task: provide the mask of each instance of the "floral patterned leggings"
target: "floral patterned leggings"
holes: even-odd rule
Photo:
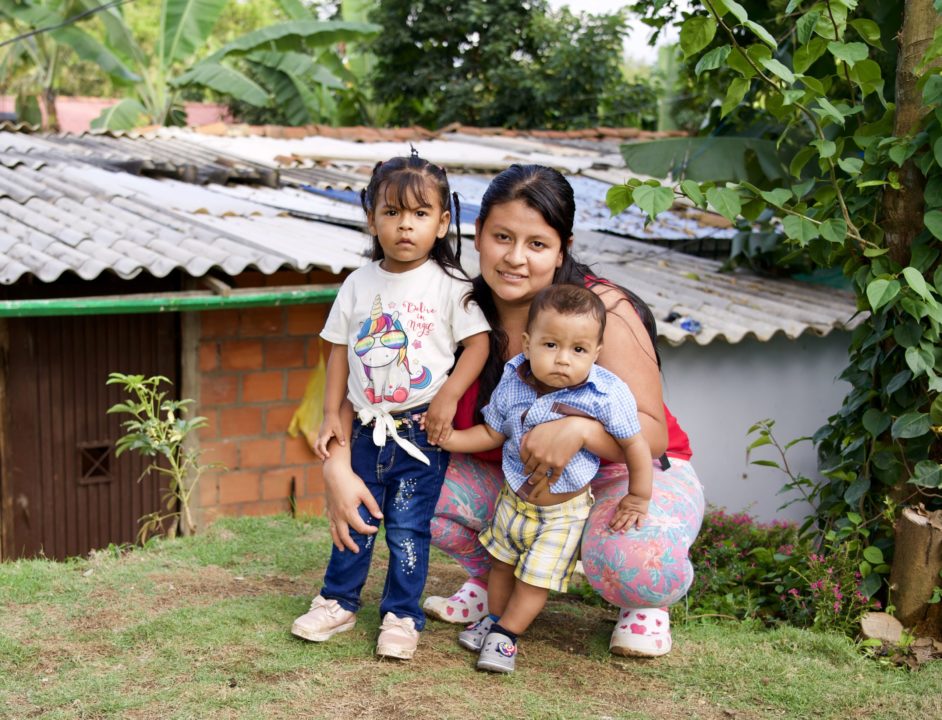
[[[627,490],[627,468],[621,464],[603,465],[590,485],[595,501],[583,534],[580,557],[589,582],[606,600],[621,608],[666,607],[682,599],[693,580],[693,569],[688,557],[688,550],[699,532],[704,510],[703,489],[690,462],[671,458],[671,468],[665,471],[655,464],[652,498],[647,519],[641,528],[615,534],[607,528],[614,509]],[[432,544],[454,558],[473,578],[486,575],[490,567],[489,556],[478,540],[478,535],[492,517],[497,496],[504,481],[500,465],[455,453],[451,459],[432,523]]]

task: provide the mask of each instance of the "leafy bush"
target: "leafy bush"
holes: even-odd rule
[[[745,513],[730,514],[721,509],[712,509],[706,514],[700,535],[689,553],[697,574],[685,602],[687,621],[712,617],[757,621],[767,625],[786,623],[796,626],[853,634],[863,613],[880,606],[879,601],[868,599],[861,590],[862,576],[856,560],[853,540],[835,535],[824,538],[820,550],[809,536],[801,536],[796,524],[777,521],[764,525]],[[846,535],[861,531],[858,527]]]

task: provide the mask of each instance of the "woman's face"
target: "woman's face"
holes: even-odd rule
[[[528,303],[539,290],[552,284],[555,271],[563,263],[563,242],[556,230],[547,224],[540,212],[530,207],[521,199],[493,206],[483,224],[479,221],[476,228],[475,247],[479,254],[481,274],[497,300],[507,304]]]

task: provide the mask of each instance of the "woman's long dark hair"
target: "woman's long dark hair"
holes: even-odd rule
[[[483,196],[478,221],[479,227],[483,227],[492,207],[520,199],[529,207],[539,212],[547,224],[557,232],[561,240],[562,263],[553,276],[553,283],[568,283],[591,288],[600,285],[612,288],[624,296],[618,302],[627,300],[641,319],[654,348],[656,362],[660,368],[660,358],[657,348],[656,321],[647,304],[633,292],[622,286],[594,276],[588,266],[577,261],[572,255],[569,240],[572,236],[575,212],[575,201],[572,187],[562,174],[552,168],[539,165],[524,165],[514,164],[493,179]],[[508,345],[507,335],[501,327],[496,304],[491,290],[480,274],[472,282],[471,296],[480,306],[491,326],[489,355],[480,377],[475,413],[476,422],[482,422],[481,410],[487,403],[502,374]]]
[[[413,147],[410,157],[397,157],[375,164],[369,184],[361,193],[361,204],[368,217],[375,209],[378,194],[382,191],[388,204],[407,209],[411,203],[418,202],[423,205],[432,205],[426,194],[430,188],[436,189],[441,210],[450,210],[456,229],[456,242],[453,248],[446,235],[437,239],[428,255],[450,276],[467,281],[467,277],[460,264],[461,239],[460,228],[460,206],[457,193],[451,193],[445,170],[420,157]],[[385,256],[378,237],[372,236],[371,260],[382,260]]]

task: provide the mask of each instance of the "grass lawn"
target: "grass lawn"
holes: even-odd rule
[[[23,561],[0,566],[0,718],[21,718],[452,718],[739,719],[750,718],[942,718],[942,663],[931,663],[915,673],[883,666],[859,655],[847,639],[792,629],[762,631],[733,624],[676,626],[674,651],[665,658],[645,661],[615,658],[606,651],[615,611],[570,595],[555,596],[522,642],[517,673],[507,677],[475,672],[472,654],[456,646],[456,626],[430,621],[413,662],[377,661],[373,655],[385,556],[376,559],[357,627],[323,644],[306,643],[289,635],[290,624],[306,607],[319,585],[330,547],[326,523],[277,517],[220,521],[201,536],[160,543],[124,554],[109,551],[66,563]],[[456,565],[436,553],[427,590],[436,594],[452,590],[462,579]]]

